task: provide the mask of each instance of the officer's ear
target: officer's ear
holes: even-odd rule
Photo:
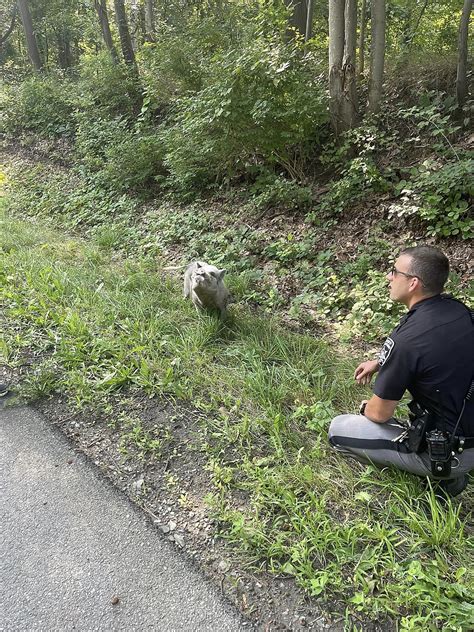
[[[424,287],[423,283],[420,278],[416,277],[412,277],[410,285],[410,289],[414,291],[420,291],[424,292]]]

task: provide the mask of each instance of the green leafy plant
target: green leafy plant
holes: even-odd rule
[[[130,133],[129,137],[120,143],[114,144],[106,151],[106,163],[103,169],[106,180],[110,185],[118,190],[131,190],[145,192],[149,195],[155,189],[158,182],[164,182],[166,172],[163,162],[164,150],[160,140],[154,133],[137,130]]]
[[[408,108],[400,108],[397,113],[397,117],[405,122],[411,132],[405,142],[419,145],[421,136],[425,143],[429,141],[430,147],[441,153],[457,155],[450,140],[462,129],[454,115],[457,107],[454,97],[448,96],[441,92],[426,91],[420,95],[418,104]]]
[[[125,429],[121,433],[119,445],[119,452],[124,455],[128,454],[130,450],[134,450],[140,459],[147,457],[159,458],[167,441],[169,441],[169,433],[156,426],[150,430],[144,428],[143,423],[139,418],[127,415],[123,413],[119,416],[118,423]]]
[[[295,181],[287,179],[277,175],[271,171],[260,168],[256,179],[250,188],[250,191],[253,195],[250,202],[251,206],[258,210],[265,210],[273,208],[290,211],[307,207],[311,203],[312,195],[310,187],[304,186]]]
[[[308,219],[315,222],[319,221],[321,213],[324,216],[337,214],[345,210],[349,205],[362,200],[370,194],[389,191],[392,185],[386,176],[377,166],[372,157],[353,157],[342,170],[340,178],[331,182],[328,192],[324,194],[319,204],[308,215]]]
[[[425,160],[419,168],[410,170],[410,179],[400,181],[396,189],[400,195],[400,202],[392,206],[391,213],[400,216],[405,215],[419,217],[427,226],[427,234],[435,236],[446,237],[458,235],[464,239],[470,239],[474,234],[474,221],[472,217],[472,204],[474,196],[474,186],[472,180],[472,174],[474,170],[474,162],[472,158],[468,157],[444,164],[434,160]]]
[[[116,64],[107,51],[96,55],[85,55],[81,60],[78,87],[80,96],[78,103],[80,110],[86,112],[91,119],[102,119],[124,117],[129,119],[138,115],[142,101],[142,94],[136,77],[132,71],[123,64]]]
[[[314,76],[314,60],[310,55],[302,57],[297,47],[292,44],[283,44],[277,40],[268,41],[257,38],[242,51],[231,50],[215,59],[211,67],[208,82],[198,93],[179,99],[172,122],[162,134],[166,150],[165,162],[170,172],[170,180],[174,186],[184,191],[205,186],[239,174],[245,174],[248,169],[261,162],[279,166],[292,175],[299,170],[298,165],[304,158],[308,143],[326,120],[325,98]]]
[[[75,127],[73,121],[72,115],[75,105],[76,86],[73,81],[55,74],[43,74],[29,77],[18,85],[3,86],[2,121],[3,131],[11,134],[21,132],[33,132],[40,137],[56,137],[73,135]]]

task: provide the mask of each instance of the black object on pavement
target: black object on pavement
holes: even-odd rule
[[[0,383],[0,397],[2,397],[8,394],[9,393],[9,389],[7,385],[3,383]]]

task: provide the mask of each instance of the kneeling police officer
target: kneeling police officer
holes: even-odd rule
[[[409,310],[385,342],[378,359],[364,362],[357,367],[354,377],[361,386],[370,383],[373,375],[377,373],[371,399],[362,403],[359,415],[347,414],[336,417],[329,426],[329,441],[334,448],[363,462],[372,462],[383,466],[391,465],[420,476],[428,476],[439,481],[439,486],[451,497],[463,492],[468,483],[468,472],[474,469],[474,335],[473,314],[463,303],[441,293],[449,275],[449,260],[438,248],[424,245],[404,249],[387,276],[390,286],[390,298],[405,305]],[[411,395],[410,422],[403,423],[393,419],[393,414],[406,389]]]

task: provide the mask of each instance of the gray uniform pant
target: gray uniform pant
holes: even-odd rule
[[[405,441],[396,441],[405,428],[394,419],[382,424],[376,423],[371,421],[363,415],[345,414],[332,419],[329,430],[329,441],[335,449],[364,463],[372,463],[382,466],[392,465],[402,470],[421,476],[431,476],[431,469],[430,460],[427,452],[417,454],[409,451]],[[474,469],[474,448],[466,449],[454,459],[450,478],[460,477]]]

